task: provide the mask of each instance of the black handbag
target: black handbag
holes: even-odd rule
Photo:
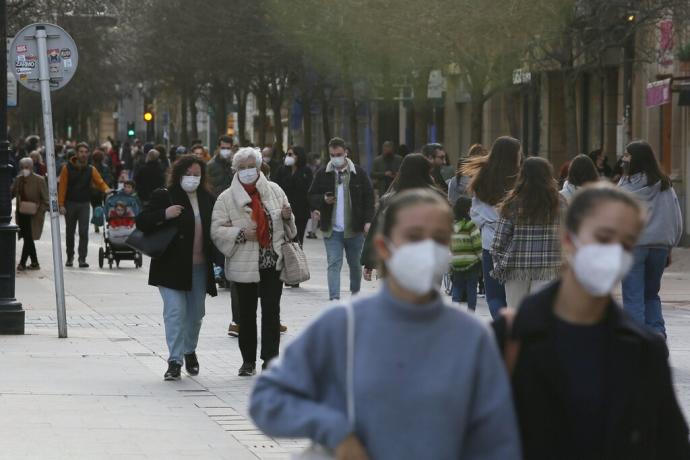
[[[177,235],[178,231],[178,226],[173,224],[163,226],[155,231],[150,233],[145,233],[136,228],[130,235],[125,242],[127,246],[152,258],[156,258],[161,257]]]

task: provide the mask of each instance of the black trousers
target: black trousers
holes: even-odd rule
[[[90,215],[90,202],[67,202],[65,206],[66,210],[65,220],[66,224],[66,248],[67,258],[71,261],[74,257],[75,232],[78,224],[79,237],[78,256],[80,261],[85,261],[87,256],[88,244],[89,219]]]
[[[260,273],[260,283],[235,283],[239,301],[239,324],[240,328],[239,337],[239,345],[244,362],[251,363],[256,362],[257,342],[257,330],[256,315],[258,298],[261,297],[261,351],[260,358],[266,362],[278,356],[280,339],[280,304],[283,283],[280,279],[280,273],[274,269],[262,269]]]
[[[303,246],[306,231],[306,227],[309,219],[309,213],[304,214],[295,214],[295,222],[297,230],[297,242],[299,242],[300,246]]]
[[[20,262],[21,265],[26,265],[27,260],[30,258],[33,264],[38,264],[36,249],[32,234],[32,216],[18,213],[17,212],[16,216],[20,231],[20,237],[24,240]]]

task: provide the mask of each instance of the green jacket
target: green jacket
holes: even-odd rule
[[[478,267],[481,262],[482,254],[481,234],[479,230],[472,221],[463,219],[454,224],[454,234],[452,235],[451,246],[452,258],[451,265],[454,271],[467,271]]]

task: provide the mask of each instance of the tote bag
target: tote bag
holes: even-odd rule
[[[283,268],[280,275],[280,279],[286,284],[291,285],[299,284],[310,279],[310,274],[306,256],[299,244],[295,242],[285,241],[281,247],[283,258]]]
[[[355,323],[354,312],[352,303],[348,303],[345,307],[347,315],[347,340],[346,344],[347,348],[346,369],[346,391],[347,411],[348,419],[350,426],[354,428],[355,422],[354,382]],[[320,445],[314,443],[305,450],[292,456],[292,460],[331,460],[336,458],[334,452]]]

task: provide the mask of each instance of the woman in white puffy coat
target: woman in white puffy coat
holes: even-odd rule
[[[264,369],[272,359],[278,356],[280,337],[280,301],[282,293],[282,282],[279,277],[283,266],[282,245],[287,240],[292,240],[297,234],[295,219],[286,195],[278,185],[267,180],[260,170],[262,159],[260,150],[252,148],[242,148],[233,157],[233,168],[236,172],[232,185],[219,196],[212,213],[211,236],[215,245],[225,256],[225,277],[236,284],[240,306],[240,321],[239,344],[244,362],[238,373],[241,377],[255,375],[257,342],[256,311],[258,298],[261,298],[262,317],[261,322],[261,357]]]

